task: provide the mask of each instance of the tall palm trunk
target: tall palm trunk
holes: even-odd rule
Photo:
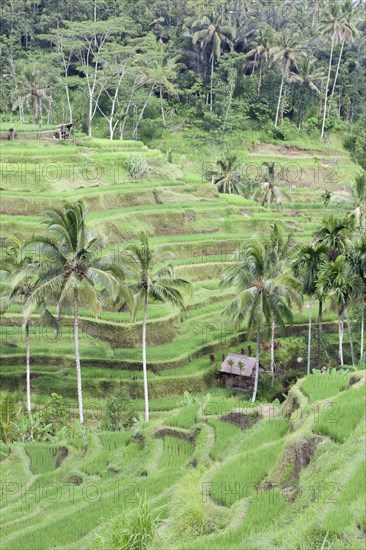
[[[340,54],[338,60],[334,81],[331,94],[329,101],[328,116],[334,94],[339,73],[341,61],[342,59],[343,51],[345,43],[345,39],[343,38],[341,46]]]
[[[364,332],[365,322],[364,317],[365,317],[364,313],[365,307],[365,301],[364,296],[363,294],[361,301],[361,328],[360,347],[360,360],[364,359],[363,358],[364,352]]]
[[[275,362],[274,347],[275,327],[275,323],[276,322],[272,321],[271,332],[271,361],[270,365],[271,373],[271,384],[273,388],[274,382],[274,372]]]
[[[334,40],[332,37],[331,48],[329,64],[327,81],[325,93],[324,105],[323,118],[321,134],[321,138],[324,138],[325,124],[327,112],[328,94],[330,80],[331,72],[333,57],[334,44]]]
[[[210,85],[210,112],[212,112],[213,106],[213,84],[214,66],[214,52],[212,52],[211,59],[211,66]]]
[[[26,351],[26,391],[27,405],[27,409],[28,413],[31,413],[31,398],[30,375],[30,344],[29,325],[29,321],[27,320],[25,324]]]
[[[256,357],[255,374],[254,385],[252,398],[252,402],[255,402],[257,393],[259,377],[259,367],[260,347],[260,334],[259,330],[257,330],[256,337]]]
[[[254,61],[251,74],[253,75],[255,71],[257,62],[257,59],[258,55],[256,51],[254,58]]]
[[[343,350],[343,346],[344,326],[343,315],[343,311],[340,311],[338,316],[339,332],[339,353],[340,365],[342,366],[344,365]]]
[[[311,349],[312,329],[312,296],[310,296],[309,299],[309,317],[308,338],[308,348],[307,369],[307,375],[310,375],[311,361]]]
[[[258,89],[258,94],[260,94],[262,83],[262,67],[263,61],[261,57],[261,59],[259,69],[259,74]]]
[[[74,288],[74,329],[75,351],[76,361],[77,383],[78,402],[79,408],[79,419],[81,424],[84,424],[83,404],[82,390],[81,369],[80,361],[79,340],[78,312],[78,290]]]
[[[317,346],[318,344],[317,355],[317,362],[318,368],[320,371],[321,365],[321,348],[322,328],[322,322],[323,304],[322,300],[319,300],[318,322],[318,341]]]
[[[345,311],[346,319],[349,337],[350,344],[350,348],[352,361],[352,366],[355,366],[355,357],[353,341],[352,333],[352,329],[349,316],[348,309],[346,306]]]
[[[143,323],[142,337],[143,369],[143,378],[144,392],[145,414],[145,421],[149,423],[149,404],[148,389],[147,372],[146,349],[146,332],[147,320],[148,298],[148,292],[146,291],[144,300]]]
[[[285,77],[284,78],[284,74],[282,77],[279,95],[277,109],[275,121],[275,127],[277,127],[278,123],[279,116],[282,98],[283,89]]]
[[[162,119],[164,127],[166,127],[166,123],[164,109],[164,101],[162,91],[162,87],[161,85],[159,91],[160,99],[161,111]]]

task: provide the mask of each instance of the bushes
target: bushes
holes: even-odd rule
[[[103,428],[112,431],[118,431],[124,428],[130,427],[132,425],[135,414],[135,407],[133,401],[129,395],[125,388],[119,388],[114,393],[114,395],[106,400],[103,424]]]
[[[148,170],[148,163],[145,157],[139,154],[135,155],[131,154],[124,162],[124,167],[127,171],[130,177],[135,181],[141,181],[144,176]]]

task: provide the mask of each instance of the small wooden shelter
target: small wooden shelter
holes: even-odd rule
[[[256,358],[233,353],[229,353],[223,362],[219,371],[220,381],[220,385],[221,385],[227,388],[242,391],[250,391],[253,387],[255,375],[255,370]],[[260,365],[260,371],[264,370]]]

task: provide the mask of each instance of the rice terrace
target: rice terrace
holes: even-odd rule
[[[362,0],[206,0],[138,0],[46,1],[3,0],[0,11],[1,90],[0,99],[0,328],[1,332],[0,417],[1,550],[364,550],[366,546],[366,394],[365,309],[366,287],[366,2]]]

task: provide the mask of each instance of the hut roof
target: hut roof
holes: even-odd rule
[[[247,356],[233,353],[229,353],[222,364],[219,372],[231,374],[239,376],[251,377],[253,375],[255,367],[256,359],[252,357]],[[240,369],[240,363],[241,363],[245,366]]]

